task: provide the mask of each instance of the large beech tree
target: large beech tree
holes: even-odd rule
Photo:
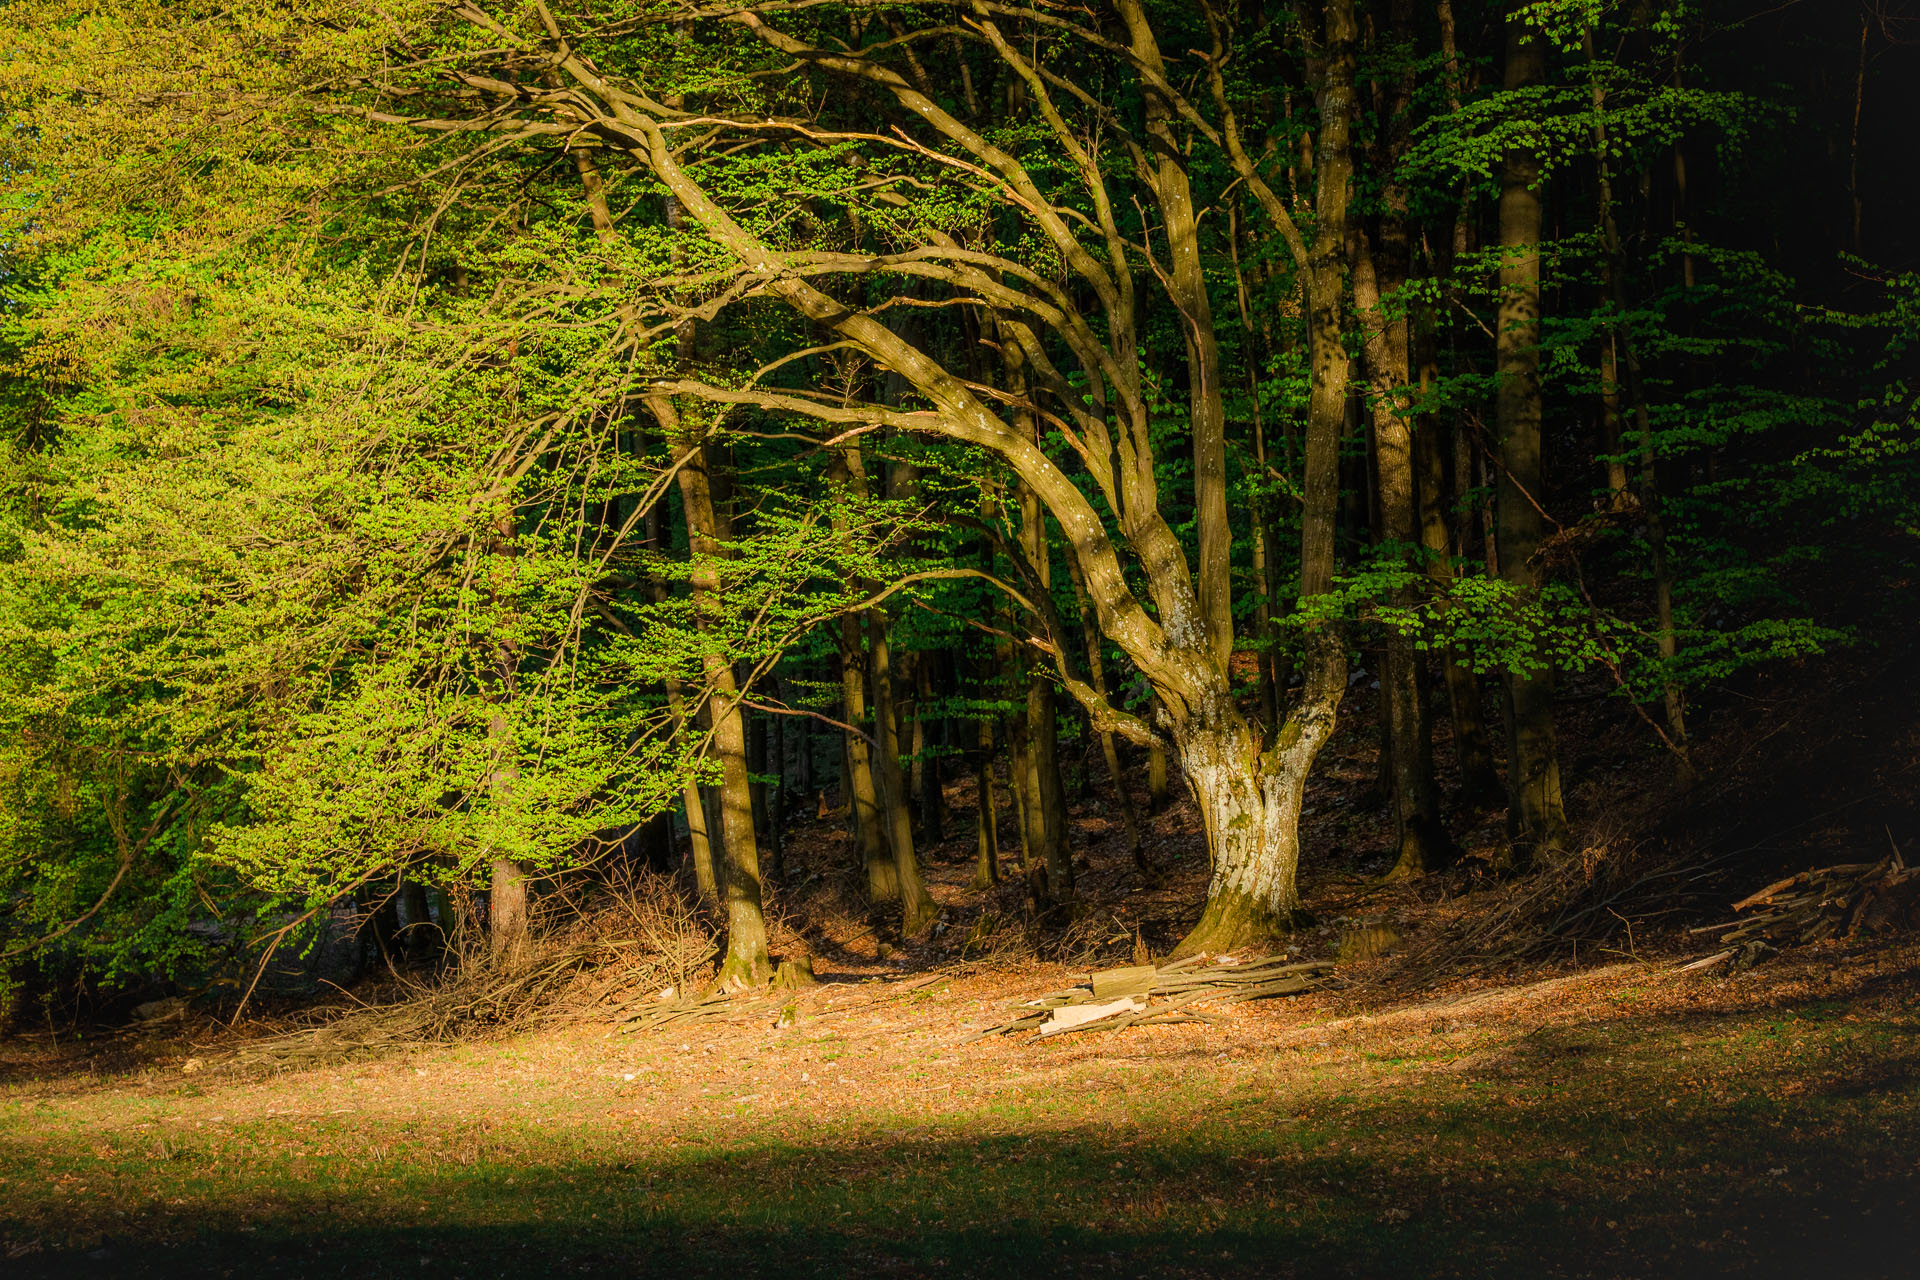
[[[1310,231],[1266,181],[1230,110],[1221,72],[1231,52],[1215,22],[1199,96],[1177,87],[1144,4],[1122,0],[1101,16],[984,1],[895,11],[922,21],[861,45],[836,39],[775,5],[716,12],[693,5],[602,26],[537,10],[516,20],[463,4],[454,14],[492,49],[415,79],[404,96],[372,91],[361,102],[370,117],[425,131],[478,130],[601,148],[645,167],[703,237],[703,271],[634,283],[636,349],[685,323],[770,298],[786,303],[832,346],[852,348],[912,389],[913,407],[829,397],[770,376],[802,354],[775,355],[752,377],[658,376],[650,393],[807,419],[844,434],[880,428],[931,434],[991,451],[1060,526],[1101,633],[1121,649],[1157,695],[1152,722],[1113,707],[1082,672],[1053,612],[1009,583],[1033,637],[1098,729],[1144,744],[1170,739],[1204,821],[1215,869],[1205,913],[1184,946],[1224,950],[1287,926],[1297,907],[1298,822],[1305,779],[1332,730],[1345,676],[1345,648],[1325,621],[1308,628],[1304,687],[1278,726],[1261,726],[1236,703],[1228,668],[1234,640],[1222,363],[1201,266],[1202,169],[1243,182],[1289,251],[1307,297],[1312,389],[1306,438],[1299,586],[1309,597],[1332,587],[1338,451],[1350,371],[1342,331],[1357,26],[1351,0],[1328,0],[1287,29],[1306,67],[1318,116]],[[758,151],[859,165],[864,180],[814,197],[876,220],[943,184],[1019,231],[984,240],[933,217],[890,217],[887,248],[866,250],[788,234],[725,180],[724,156]],[[1197,559],[1190,561],[1162,507],[1142,330],[1150,296],[1177,313],[1184,337]],[[802,115],[701,100],[633,51],[699,41],[748,62],[747,41],[820,88],[823,105]],[[1000,131],[933,97],[915,50],[959,39],[999,60],[1022,89],[1039,146],[1021,149],[995,139]],[[881,314],[907,300],[982,311],[1025,366],[1026,398],[984,385]],[[1090,483],[1091,495],[1046,444],[1014,426],[1018,412],[1038,415]],[[889,108],[875,128],[849,128],[835,95]]]

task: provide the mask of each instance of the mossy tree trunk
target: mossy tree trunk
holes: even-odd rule
[[[1193,682],[1218,692],[1181,699],[1171,687],[1161,688],[1164,718],[1200,811],[1213,855],[1213,874],[1203,915],[1174,954],[1224,951],[1259,943],[1298,922],[1299,822],[1307,779],[1318,754],[1332,735],[1346,681],[1346,644],[1328,624],[1314,624],[1304,630],[1303,688],[1269,750],[1240,713],[1224,680]],[[1358,25],[1352,0],[1328,0],[1324,7],[1324,35],[1314,67],[1321,124],[1315,155],[1315,225],[1312,246],[1294,245],[1307,267],[1307,323],[1311,377],[1305,443],[1299,590],[1308,598],[1332,589],[1339,496],[1340,444],[1346,420],[1350,363],[1345,344],[1345,257],[1352,162],[1350,138]],[[1253,185],[1276,224],[1288,225],[1270,190]],[[1245,154],[1235,147],[1235,161],[1251,176]]]

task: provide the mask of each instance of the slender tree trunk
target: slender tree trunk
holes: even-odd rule
[[[1058,711],[1052,682],[1042,675],[1037,666],[1030,666],[1026,705],[1028,729],[1029,813],[1047,877],[1046,904],[1059,905],[1072,900],[1075,880],[1067,838],[1065,789],[1059,761]]]
[[[718,906],[722,897],[721,868],[715,855],[716,831],[700,782],[689,780],[683,788],[683,806],[689,833],[689,854],[693,865],[697,895],[703,902]],[[578,151],[576,164],[585,184],[598,236],[603,244],[613,239],[612,220],[603,185],[589,155]],[[680,437],[682,422],[672,401],[660,398],[654,405],[655,417],[662,427],[669,450],[689,447]],[[691,726],[680,681],[669,678],[666,684],[669,708],[677,727],[684,733]],[[677,328],[673,340],[677,363],[683,368],[691,361],[694,332],[691,320]],[[685,224],[682,202],[670,194],[664,202],[664,219],[671,230],[678,233]],[[647,514],[649,537],[655,547],[664,550],[667,541],[659,520],[666,498]],[[657,576],[650,577],[650,591],[655,604],[664,603],[669,593],[665,582]],[[669,257],[676,265],[684,262],[684,248],[676,240]],[[686,512],[690,555],[698,553],[691,535],[695,517]],[[683,478],[680,482],[684,510],[688,482]],[[678,102],[678,94],[668,102]]]
[[[683,806],[689,833],[689,856],[693,866],[697,895],[705,902],[718,904],[719,894],[705,805],[699,784],[689,779],[682,791]],[[664,683],[669,711],[679,734],[691,738],[695,727],[689,720],[682,681],[669,676]],[[657,551],[666,551],[667,541],[661,518],[664,499],[644,516],[647,543]],[[669,597],[669,587],[658,574],[648,576],[649,597],[656,606],[664,604]]]
[[[1031,816],[1031,773],[1029,765],[1029,730],[1023,703],[1010,718],[1009,751],[1009,787],[1021,848],[1021,873],[1031,879],[1037,867],[1044,865],[1044,856],[1040,845],[1033,835],[1033,820]]]
[[[1027,814],[1030,826],[1029,845],[1045,869],[1045,889],[1041,905],[1046,908],[1072,900],[1075,877],[1067,841],[1065,788],[1060,769],[1058,746],[1058,716],[1053,684],[1035,662],[1027,662],[1026,718]],[[1044,513],[1035,494],[1023,485],[1018,491],[1021,516],[1020,553],[1025,556],[1035,582],[1043,591],[1051,586],[1051,548],[1047,538]],[[1009,369],[1009,386],[1024,389],[1024,380],[1017,369]]]
[[[1599,360],[1601,441],[1610,508],[1622,510],[1629,500],[1629,483],[1621,428],[1620,391],[1616,335],[1608,334],[1602,337]]]
[[[916,793],[919,805],[922,844],[934,846],[944,841],[945,816],[939,748],[944,746],[944,719],[935,714],[936,702],[935,674],[939,666],[940,651],[931,650],[920,653],[916,668],[917,695],[915,711]]]
[[[1495,804],[1504,796],[1487,733],[1478,678],[1450,646],[1441,653],[1461,785],[1459,802],[1467,808]],[[1427,553],[1427,569],[1442,596],[1450,590],[1454,575],[1453,558],[1458,553],[1443,510],[1449,493],[1440,423],[1431,413],[1418,417],[1414,440],[1418,477],[1421,541]],[[1423,324],[1416,330],[1421,348],[1421,383],[1424,396],[1436,374],[1431,328]]]
[[[495,962],[510,967],[524,961],[529,947],[529,894],[527,873],[523,865],[514,859],[496,856],[491,862],[489,892],[489,933],[491,952]]]
[[[1137,867],[1143,871],[1151,869],[1147,863],[1139,818],[1121,767],[1115,735],[1111,730],[1097,730],[1096,734],[1120,810],[1130,853]],[[1100,637],[1081,568],[1070,551],[1067,558],[1084,636],[1090,682],[1103,701],[1109,697]]]
[[[867,613],[878,759],[876,773],[878,799],[893,855],[903,914],[902,937],[917,937],[933,924],[939,912],[928,893],[918,867],[914,848],[911,817],[907,803],[905,777],[901,765],[893,695],[893,677],[885,614],[876,608]]]
[[[916,826],[916,838],[922,844],[929,843],[919,816],[925,776],[926,727],[921,713],[922,691],[922,653],[912,650],[905,650],[896,656],[896,691],[899,719],[898,729],[906,762],[904,767],[909,808]]]
[[[1400,279],[1379,277],[1377,256],[1363,230],[1355,229],[1350,238],[1352,286],[1362,329],[1371,407],[1381,530],[1398,555],[1409,556],[1418,544],[1407,326],[1403,317],[1389,314],[1381,294],[1399,289]],[[1388,879],[1414,878],[1447,861],[1451,843],[1440,818],[1437,789],[1433,779],[1430,724],[1420,686],[1419,654],[1412,636],[1390,630],[1385,640],[1381,693],[1385,748],[1398,836],[1397,858]],[[1406,608],[1414,602],[1411,588],[1396,592],[1394,603]]]
[[[694,871],[696,893],[705,902],[717,904],[720,898],[713,845],[704,794],[700,784],[689,780],[683,788],[682,805],[689,832],[689,855]],[[672,682],[669,693],[669,711],[684,723],[682,712],[684,699],[677,680]]]
[[[1279,591],[1276,551],[1270,547],[1269,510],[1266,502],[1256,502],[1250,515],[1251,553],[1259,594],[1255,612],[1260,705],[1264,724],[1270,731],[1278,728],[1284,716],[1286,678],[1276,649],[1274,625]],[[1248,283],[1240,259],[1239,200],[1229,205],[1229,243],[1234,271],[1239,319],[1249,345],[1256,328]],[[1261,368],[1258,359],[1246,359],[1250,416],[1254,439],[1255,462],[1262,472],[1262,483],[1270,466],[1261,396]],[[1264,314],[1256,330],[1271,348],[1270,329]]]
[[[1631,323],[1624,251],[1614,212],[1606,131],[1603,124],[1604,90],[1596,77],[1591,86],[1595,123],[1592,130],[1596,156],[1597,194],[1603,239],[1606,282],[1615,317],[1607,349],[1610,356],[1616,348],[1625,372],[1625,390],[1639,436],[1640,468],[1639,502],[1646,529],[1655,594],[1658,653],[1667,671],[1662,690],[1668,746],[1676,758],[1678,780],[1683,787],[1693,785],[1695,776],[1688,749],[1683,690],[1671,673],[1679,650],[1673,599],[1674,576],[1669,558],[1655,447],[1642,367]],[[1590,59],[1595,51],[1592,33],[1586,33],[1586,48]],[[1612,370],[1603,368],[1603,379],[1608,379]]]
[[[491,860],[489,888],[489,932],[491,957],[496,964],[511,967],[525,963],[530,954],[528,870],[506,852],[496,851]],[[489,718],[487,731],[493,763],[488,783],[489,804],[497,810],[506,809],[519,773],[512,721],[503,704],[511,704],[517,672],[518,652],[512,641],[500,640],[495,643],[493,659],[500,686],[495,694],[496,708]],[[508,540],[514,531],[509,515],[496,528],[495,556],[508,554]]]
[[[1532,559],[1544,536],[1544,484],[1540,358],[1542,206],[1539,157],[1530,145],[1511,147],[1504,160],[1499,215],[1501,243],[1500,296],[1496,344],[1499,381],[1496,406],[1500,456],[1497,508],[1499,560],[1503,578],[1528,596],[1539,592],[1544,574]],[[1509,749],[1510,827],[1521,863],[1564,846],[1566,831],[1553,719],[1554,673],[1544,670],[1530,675],[1510,675],[1507,682],[1512,713]],[[1531,88],[1546,81],[1546,53],[1543,39],[1520,18],[1511,18],[1507,30],[1505,86],[1509,91]]]
[[[714,871],[728,920],[728,945],[719,980],[732,985],[757,985],[771,977],[758,850],[750,789],[743,715],[734,671],[723,655],[709,652],[703,656],[707,710],[712,718],[711,739],[722,770],[719,801],[722,847]],[[678,456],[677,478],[694,563],[689,576],[697,615],[714,619],[725,606],[715,563],[729,534],[716,503],[704,445],[687,434],[676,409],[666,397],[653,397],[648,403]]]
[[[748,791],[757,840],[763,849],[767,847],[768,835],[766,786],[763,780],[767,770],[767,739],[764,713],[743,709],[741,715],[746,744],[746,761],[749,780]],[[743,667],[737,664],[734,671],[736,687],[744,686],[747,676]],[[772,859],[769,850],[768,863]]]
[[[811,716],[795,717],[793,724],[789,726],[787,739],[790,743],[795,765],[794,775],[795,789],[804,803],[815,797],[817,785],[814,721]],[[794,701],[790,691],[786,695],[787,704],[792,705]]]
[[[760,730],[764,741],[762,773],[769,778],[762,786],[770,878],[776,886],[785,882],[784,847],[784,750],[783,733],[786,717],[764,712],[760,717]]]
[[[1399,554],[1413,559],[1420,545],[1410,325],[1404,301],[1391,301],[1403,288],[1412,263],[1407,231],[1408,196],[1396,173],[1409,144],[1413,84],[1410,66],[1386,85],[1376,80],[1376,106],[1385,125],[1376,148],[1376,167],[1383,176],[1377,246],[1360,226],[1349,236],[1353,251],[1352,285],[1362,328],[1374,430],[1374,460],[1382,530]],[[1412,878],[1451,859],[1452,842],[1442,822],[1432,754],[1432,736],[1424,660],[1412,637],[1390,630],[1385,645],[1383,704],[1388,705],[1388,752],[1399,847],[1389,878]],[[1389,9],[1393,39],[1412,40],[1411,0],[1392,0]],[[1396,604],[1414,605],[1416,588],[1396,592]]]
[[[882,815],[870,744],[865,737],[849,733],[846,738],[847,798],[865,872],[868,899],[877,904],[899,899],[899,883],[887,834],[887,821]],[[851,615],[840,618],[843,704],[848,723],[858,725],[867,720],[865,689],[865,646],[859,621]]]
[[[1057,718],[1052,683],[1033,660],[1024,658],[1017,664],[1026,677],[1025,721],[1017,741],[1023,749],[1024,766],[1014,784],[1022,797],[1023,835],[1029,862],[1025,869],[1034,892],[1036,907],[1043,911],[1071,899],[1074,875],[1067,843],[1065,794],[1059,768]],[[1043,508],[1035,490],[1021,482],[1015,490],[1020,522],[1018,543],[1011,551],[1025,560],[1026,572],[1039,591],[1045,592],[1051,585],[1051,553]],[[1002,341],[1001,362],[1007,391],[1018,406],[1027,402],[1029,391],[1026,358],[1018,344]],[[1014,410],[1014,420],[1021,437],[1037,443],[1041,433],[1032,411],[1023,407]]]
[[[876,904],[900,900],[900,883],[887,832],[888,820],[882,814],[871,747],[866,737],[851,732],[845,735],[845,793],[865,875],[868,900]],[[846,723],[857,726],[867,721],[865,644],[860,620],[850,613],[838,619],[843,703]],[[857,445],[835,452],[830,462],[830,477],[837,483],[850,485],[856,496],[865,496],[864,470],[860,468]]]
[[[984,717],[979,722],[975,773],[977,788],[976,840],[977,846],[976,864],[972,887],[981,890],[999,882],[999,840],[996,784],[994,770],[994,740],[992,719]]]
[[[1174,129],[1176,114],[1173,105],[1150,85],[1145,92],[1144,123],[1156,169],[1152,176],[1153,194],[1167,248],[1165,284],[1179,316],[1187,354],[1194,475],[1193,494],[1198,553],[1194,571],[1200,615],[1214,659],[1223,666],[1229,663],[1233,642],[1231,557],[1232,531],[1228,513],[1225,412],[1219,350],[1203,266],[1199,216],[1191,192],[1185,151]],[[1132,55],[1159,80],[1168,75],[1142,3],[1126,0],[1117,7],[1129,31]]]

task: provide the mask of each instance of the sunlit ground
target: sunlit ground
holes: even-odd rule
[[[76,1276],[989,1275],[1913,1276],[1920,1273],[1920,955],[1910,952],[1835,967],[1817,954],[1728,982],[1623,965],[1577,978],[1362,1010],[1309,1000],[1241,1007],[1224,1027],[1154,1027],[1030,1042],[965,1040],[1015,997],[1048,987],[1050,975],[981,975],[910,995],[885,986],[830,988],[787,1030],[762,1023],[613,1039],[585,1029],[295,1073],[180,1068],[180,1050],[123,1073],[38,1075],[16,1055],[0,1098],[0,1276]]]

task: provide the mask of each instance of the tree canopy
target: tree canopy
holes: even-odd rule
[[[1692,784],[1701,706],[1768,668],[1858,644],[1914,569],[1920,454],[1912,379],[1920,253],[1905,219],[1916,168],[1892,163],[1915,88],[1870,71],[1869,51],[1907,38],[1892,17],[1840,30],[1802,6],[1719,0],[1214,2],[569,0],[551,4],[15,0],[0,19],[0,944],[19,973],[189,977],[417,884],[511,952],[530,882],[623,859],[679,867],[728,922],[727,978],[756,983],[772,972],[762,905],[789,793],[834,789],[851,809],[864,889],[914,937],[936,924],[915,851],[939,822],[943,769],[973,771],[984,814],[1004,769],[1035,914],[1071,919],[1075,871],[1061,743],[1097,745],[1138,848],[1131,768],[1181,779],[1206,837],[1213,879],[1184,949],[1227,951],[1294,926],[1304,789],[1340,716],[1376,716],[1397,839],[1388,874],[1417,878],[1456,859],[1451,813],[1504,804],[1511,839],[1493,872],[1516,875],[1573,850],[1555,707],[1584,681]],[[981,883],[998,877],[998,816],[981,818]]]

